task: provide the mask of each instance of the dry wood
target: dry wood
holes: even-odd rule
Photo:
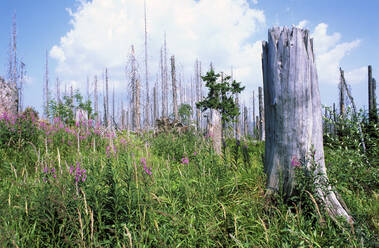
[[[259,140],[264,141],[265,139],[265,125],[264,118],[265,120],[264,113],[264,107],[263,100],[262,87],[260,87],[258,88],[259,92]]]
[[[268,42],[263,42],[262,62],[264,83],[265,121],[266,136],[264,170],[268,177],[267,184],[268,192],[277,191],[281,188],[287,196],[292,195],[294,186],[294,167],[290,163],[295,159],[304,159],[313,146],[315,150],[314,157],[318,165],[315,173],[319,175],[315,181],[317,195],[323,202],[329,215],[333,218],[340,216],[345,218],[348,222],[352,223],[353,219],[343,207],[329,185],[323,187],[322,182],[327,181],[327,176],[324,158],[322,120],[321,107],[317,73],[313,48],[313,40],[309,38],[309,31],[294,27],[290,29],[286,27],[275,27],[268,30]],[[304,166],[309,169],[311,162],[304,162]]]
[[[147,43],[147,30],[146,11],[146,1],[144,1],[144,33],[145,43],[144,41],[145,49],[145,71],[146,89],[146,96],[145,111],[145,115],[144,124],[145,128],[149,126],[149,108],[150,104],[149,93],[149,89],[148,70],[148,62]]]
[[[171,68],[172,84],[173,102],[173,107],[174,119],[177,120],[179,119],[178,113],[177,96],[176,76],[175,65],[175,57],[173,56],[171,56]]]
[[[255,93],[253,90],[253,116],[252,118],[253,128],[252,132],[254,136],[255,133],[256,126],[255,117]]]
[[[349,98],[353,108],[353,115],[355,120],[358,124],[359,134],[360,132],[360,137],[364,153],[366,153],[366,147],[363,135],[362,130],[360,123],[360,121],[358,121],[358,117],[355,103],[353,98],[347,86],[346,81],[344,77],[344,72],[341,68],[341,67],[339,68],[340,72],[341,81],[346,92]]]

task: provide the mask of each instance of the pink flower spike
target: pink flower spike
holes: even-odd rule
[[[299,167],[301,163],[299,162],[296,156],[296,155],[292,157],[291,165],[294,167]]]

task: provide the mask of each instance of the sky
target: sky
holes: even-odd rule
[[[379,20],[377,16],[379,0],[358,1],[354,0],[214,0],[146,0],[147,14],[148,49],[149,79],[151,88],[156,81],[159,65],[159,54],[166,33],[168,56],[175,55],[177,66],[184,83],[188,85],[194,72],[194,63],[197,58],[202,62],[202,72],[208,71],[211,61],[216,71],[223,71],[230,74],[233,69],[233,77],[246,87],[241,96],[241,103],[251,106],[253,89],[257,96],[258,86],[262,86],[261,61],[262,40],[267,40],[267,31],[272,26],[296,26],[308,29],[313,38],[322,104],[329,106],[338,101],[339,66],[344,70],[347,83],[351,86],[352,94],[359,108],[367,108],[368,96],[367,77],[367,66],[372,64],[374,77],[379,79]],[[12,29],[12,17],[16,13],[17,35],[17,52],[19,60],[26,65],[27,77],[24,93],[26,106],[32,106],[41,112],[42,106],[42,95],[45,70],[45,57],[48,53],[49,75],[50,84],[54,84],[58,76],[63,89],[65,85],[80,89],[85,96],[87,76],[92,82],[95,75],[101,79],[104,69],[108,68],[111,85],[115,87],[117,96],[122,97],[127,95],[127,80],[125,74],[125,69],[132,44],[135,48],[141,79],[144,83],[144,0],[61,0],[57,1],[39,0],[0,0],[0,76],[6,77],[10,36]]]

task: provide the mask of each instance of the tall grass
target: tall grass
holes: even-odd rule
[[[322,210],[322,206],[313,201],[311,192],[305,194],[304,199],[288,204],[278,195],[273,202],[265,199],[265,178],[262,160],[265,143],[246,140],[238,144],[233,140],[227,140],[226,158],[221,158],[212,151],[210,140],[190,132],[183,135],[165,134],[153,137],[151,133],[140,136],[125,132],[114,133],[103,133],[100,127],[83,123],[70,127],[65,126],[58,120],[52,124],[42,124],[34,120],[34,126],[21,128],[37,128],[35,140],[26,142],[22,136],[16,137],[17,141],[25,144],[19,147],[2,142],[0,149],[0,188],[0,246],[5,247],[201,247],[367,247],[377,240],[378,230],[378,189],[377,184],[378,168],[367,167],[359,154],[351,150],[326,148],[326,160],[331,181],[347,204],[356,223],[353,227],[335,224]],[[305,205],[307,195],[312,204]]]

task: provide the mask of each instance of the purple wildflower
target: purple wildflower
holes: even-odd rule
[[[291,165],[294,167],[299,167],[301,164],[298,160],[296,155],[295,154],[292,158]]]
[[[187,164],[188,166],[189,162],[189,161],[188,157],[183,157],[181,161],[182,164]]]

